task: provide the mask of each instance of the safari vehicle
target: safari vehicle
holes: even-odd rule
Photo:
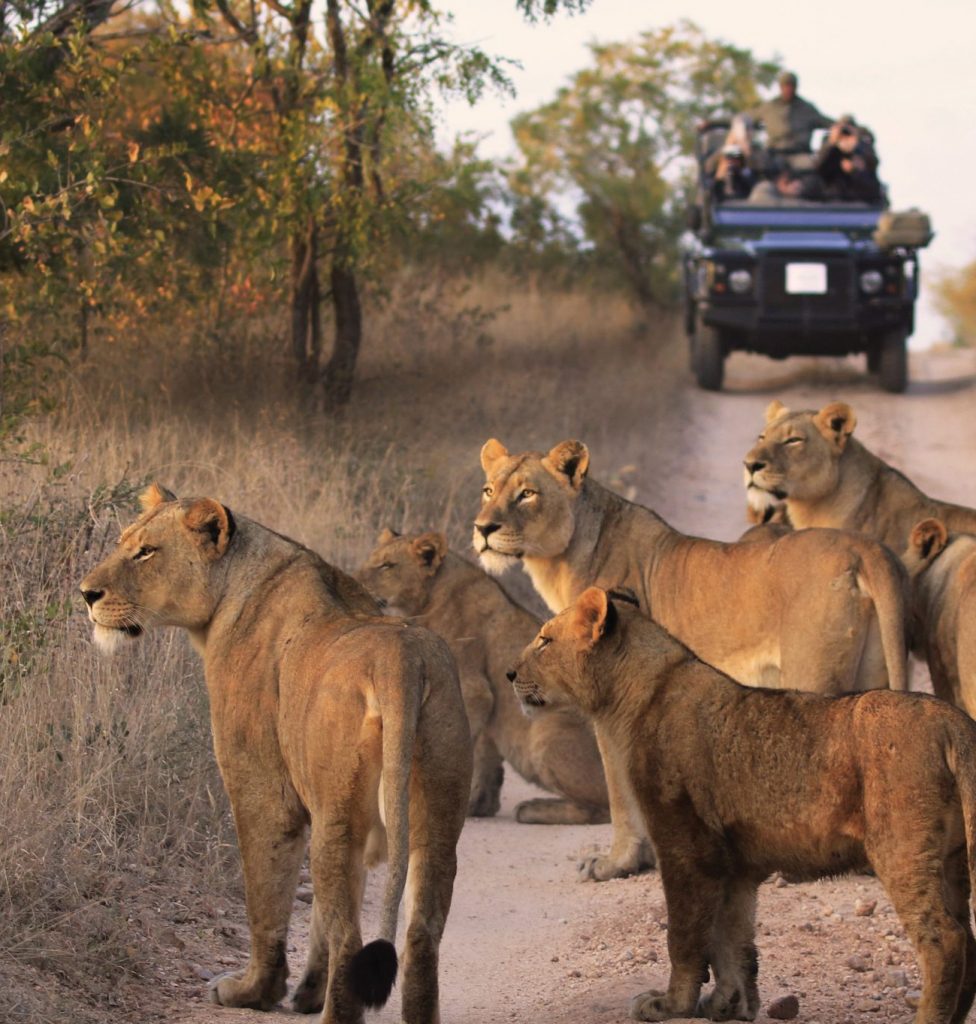
[[[699,179],[696,203],[690,213],[691,236],[684,248],[685,323],[690,345],[692,369],[701,388],[719,391],[723,382],[725,357],[734,350],[756,352],[780,359],[792,355],[840,355],[865,352],[869,371],[878,373],[883,389],[900,393],[907,385],[907,341],[914,328],[914,305],[918,292],[917,250],[929,241],[927,218],[920,214],[889,214],[885,194],[876,204],[778,198],[757,203],[754,198],[717,201],[707,165],[725,141],[730,122],[712,121],[700,127],[696,142]],[[924,232],[878,232],[879,222],[914,216],[924,221]],[[908,236],[914,244],[892,244]],[[761,161],[762,149],[754,145],[754,155]]]

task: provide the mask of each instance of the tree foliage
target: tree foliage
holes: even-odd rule
[[[516,229],[544,235],[546,220],[555,225],[570,217],[599,262],[612,264],[645,304],[668,302],[676,283],[677,239],[683,228],[696,125],[704,119],[750,107],[757,101],[757,86],[771,83],[778,68],[774,62],[758,60],[751,52],[708,37],[695,25],[685,20],[677,25],[643,33],[635,42],[590,46],[593,64],[574,75],[549,103],[516,118],[512,126],[521,157],[510,178],[516,204]]]

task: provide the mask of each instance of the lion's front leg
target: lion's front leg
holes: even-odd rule
[[[632,875],[655,866],[654,851],[648,838],[642,815],[633,797],[631,784],[622,765],[618,763],[613,751],[603,739],[598,725],[595,732],[605,771],[614,841],[608,854],[588,856],[579,863],[579,879],[600,881]]]
[[[714,925],[710,945],[710,958],[715,981],[714,989],[700,999],[699,1013],[712,1021],[740,1020],[754,1020],[759,1009],[758,976],[758,956],[755,945],[756,882],[747,878],[729,880]]]
[[[669,848],[659,851],[659,863],[668,911],[668,949],[672,966],[667,991],[650,990],[633,998],[630,1009],[632,1018],[644,1021],[660,1021],[676,1017],[695,1016],[698,1011],[701,987],[708,978],[709,942],[713,935],[723,902],[724,880],[698,868],[703,861],[714,862],[713,852],[702,847],[702,830],[680,828],[680,823],[671,823],[678,826],[667,829]]]
[[[477,738],[474,747],[474,768],[467,815],[477,817],[490,817],[496,815],[500,807],[500,793],[504,777],[503,759],[494,741],[483,731]]]
[[[291,786],[277,785],[275,793],[262,784],[259,788],[242,787],[235,793],[229,788],[242,858],[247,910],[251,941],[250,958],[244,970],[218,976],[211,984],[211,999],[220,1005],[265,1010],[273,1008],[285,995],[288,970],[286,956],[287,929],[305,848],[306,831],[304,814]]]

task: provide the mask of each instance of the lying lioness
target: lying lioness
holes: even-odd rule
[[[398,969],[393,943],[405,881],[413,897],[406,930],[402,1019],[413,1024],[438,1020],[437,959],[456,872],[455,846],[464,821],[471,771],[470,741],[454,663],[445,643],[427,630],[383,619],[365,589],[307,549],[207,498],[179,500],[154,484],[142,497],[144,514],[123,533],[117,548],[80,583],[99,644],[110,648],[152,626],[184,627],[204,660],[216,757],[234,814],[243,866],[252,951],[246,970],[218,979],[212,993],[221,1005],[269,1009],[285,995],[287,928],[310,825],[310,865],[315,896],[308,963],[294,998],[295,1008],[308,1013],[325,1007],[324,1021],[355,1024],[363,1019],[363,1007],[385,1003]],[[365,870],[386,856],[388,833],[390,865],[381,914],[380,939],[362,947],[359,920]]]
[[[493,816],[499,807],[504,757],[522,777],[562,797],[525,800],[516,807],[516,821],[542,824],[583,824],[609,821],[609,802],[599,753],[591,725],[570,708],[530,720],[524,714],[504,674],[516,655],[536,632],[541,621],[510,598],[495,579],[449,550],[444,535],[435,531],[403,536],[385,528],[357,577],[386,608],[436,632],[447,641],[458,664],[462,690],[474,742],[475,760],[469,815]]]
[[[928,664],[935,694],[956,704],[976,719],[976,536],[963,533],[950,534],[941,520],[930,518],[917,523],[911,533],[908,546],[902,557],[911,577],[914,591],[915,636]]]
[[[961,1024],[976,994],[976,946],[970,926],[970,870],[976,856],[976,725],[959,710],[927,695],[879,691],[835,697],[743,687],[703,662],[651,620],[597,588],[589,588],[571,607],[545,624],[509,674],[526,709],[570,705],[592,716],[610,752],[625,774],[656,848],[668,910],[671,974],[667,990],[643,992],[632,1001],[631,1016],[646,1021],[702,1014],[714,1020],[754,1019],[759,1006],[757,952],[754,944],[756,887],[775,870],[799,880],[873,867],[917,950],[924,984],[916,1022]],[[715,988],[699,997],[711,967]]]

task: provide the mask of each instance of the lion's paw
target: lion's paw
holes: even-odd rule
[[[646,843],[622,857],[614,856],[612,852],[606,855],[595,854],[584,857],[578,864],[578,876],[581,881],[593,880],[598,881],[627,877],[655,867],[655,859],[651,845]]]
[[[475,817],[494,817],[500,809],[500,788],[479,788],[471,793],[468,808],[468,816]]]
[[[319,1013],[324,1007],[325,981],[324,975],[318,978],[303,978],[296,988],[292,996],[291,1003],[293,1010],[298,1013],[307,1014]]]
[[[247,981],[247,971],[226,972],[214,978],[208,984],[210,1002],[226,1007],[245,1008],[266,1011],[275,1007],[285,995],[286,987],[284,976],[259,985]]]
[[[663,1021],[677,1016],[670,1007],[667,994],[659,990],[652,989],[639,994],[632,999],[630,1005],[630,1017],[635,1020],[642,1021]]]
[[[738,991],[731,994],[720,994],[714,989],[709,993],[701,997],[698,1004],[697,1014],[713,1021],[743,1020],[748,1021],[755,1020],[756,1010],[743,1005],[744,1001]]]

